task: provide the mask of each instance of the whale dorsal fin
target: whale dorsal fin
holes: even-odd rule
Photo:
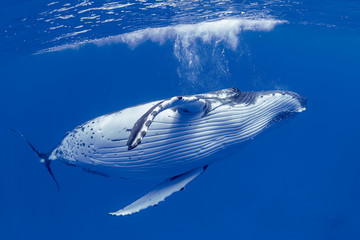
[[[119,210],[115,212],[110,213],[111,215],[122,216],[129,215],[138,212],[151,206],[156,206],[160,202],[165,200],[165,198],[169,196],[178,191],[183,190],[186,185],[198,176],[202,174],[206,170],[207,166],[197,168],[185,173],[176,176],[171,178],[167,179],[156,186],[149,192],[145,195],[129,205],[124,208]]]
[[[176,107],[180,108],[189,112],[199,112],[203,111],[205,114],[208,107],[207,101],[199,97],[191,96],[176,96],[162,101],[151,108],[140,118],[137,121],[134,125],[132,129],[129,137],[127,142],[128,150],[132,149],[139,145],[146,134],[155,117],[161,112],[167,109]]]

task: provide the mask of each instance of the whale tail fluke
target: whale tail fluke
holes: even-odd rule
[[[57,190],[60,191],[59,185],[50,167],[49,153],[43,153],[39,152],[25,136],[20,132],[14,129],[11,129],[11,131],[12,131],[19,135],[31,148],[38,156],[41,160],[41,161],[45,166],[50,174],[55,183],[57,187]]]

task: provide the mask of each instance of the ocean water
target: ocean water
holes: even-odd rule
[[[0,216],[0,239],[271,239],[360,239],[360,158],[359,141],[360,103],[359,99],[360,75],[360,2],[348,0],[288,1],[283,0],[253,1],[212,0],[208,1],[152,0],[107,1],[76,0],[70,1],[19,0],[0,2],[0,101],[1,105]],[[257,138],[234,156],[211,165],[206,172],[188,185],[185,191],[174,194],[159,205],[130,216],[114,217],[106,213],[122,208],[144,194],[158,182],[155,181],[135,181],[104,177],[87,173],[59,162],[52,164],[52,169],[60,185],[60,193],[46,170],[32,150],[9,129],[14,128],[24,133],[40,151],[47,152],[58,144],[67,131],[92,118],[138,104],[183,94],[201,93],[235,86],[244,91],[252,91],[282,89],[297,92],[308,99],[307,110],[288,123]]]

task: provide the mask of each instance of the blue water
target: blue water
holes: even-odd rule
[[[359,139],[360,103],[359,99],[360,75],[360,4],[356,1],[241,1],[134,1],[27,1],[0,2],[0,96],[1,108],[0,213],[0,239],[278,239],[360,239],[360,184]],[[22,132],[43,152],[49,151],[60,142],[65,133],[89,119],[130,106],[175,95],[200,93],[235,86],[242,90],[263,90],[282,89],[294,91],[308,98],[308,109],[289,123],[256,139],[233,157],[211,165],[203,175],[192,182],[180,193],[176,193],[157,206],[127,217],[115,217],[105,214],[128,205],[157,183],[106,178],[58,163],[51,165],[61,187],[59,193],[46,170],[32,151],[10,128],[16,128]]]

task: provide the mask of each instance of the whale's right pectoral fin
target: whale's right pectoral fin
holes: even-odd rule
[[[203,112],[205,115],[208,108],[208,102],[204,99],[198,97],[192,96],[179,96],[173,97],[165,100],[157,104],[146,112],[141,118],[137,120],[132,129],[129,137],[127,142],[128,150],[134,149],[135,147],[139,145],[146,134],[155,117],[161,112],[167,109],[172,108],[179,108],[186,112]]]
[[[122,209],[108,214],[119,216],[123,216],[132,214],[138,212],[151,206],[156,206],[160,202],[165,200],[165,198],[169,196],[178,191],[183,190],[186,185],[198,176],[202,174],[206,170],[207,166],[197,168],[185,173],[168,179],[164,181],[155,187],[148,193],[131,204]]]

